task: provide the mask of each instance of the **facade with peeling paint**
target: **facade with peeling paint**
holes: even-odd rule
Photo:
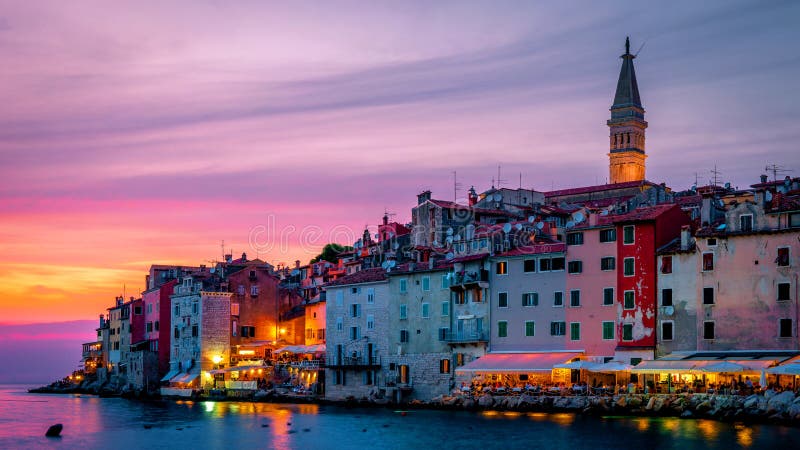
[[[681,231],[681,236],[658,250],[658,267],[657,284],[658,288],[657,337],[657,357],[677,351],[697,351],[697,319],[698,303],[697,280],[700,268],[699,259],[694,239],[687,225]]]

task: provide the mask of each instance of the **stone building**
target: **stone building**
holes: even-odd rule
[[[611,107],[611,117],[607,123],[610,129],[609,180],[611,184],[645,180],[645,130],[648,124],[644,119],[644,109],[641,103],[633,62],[635,55],[631,54],[629,40],[626,38],[626,51],[621,57],[623,61],[613,103]]]
[[[699,259],[694,239],[689,226],[684,226],[681,232],[681,236],[658,250],[658,298],[657,356],[662,356],[678,351],[697,351],[698,299],[697,281],[699,274]]]

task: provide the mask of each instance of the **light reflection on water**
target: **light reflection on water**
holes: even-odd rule
[[[703,420],[685,420],[674,418],[592,417],[562,413],[558,414],[485,411],[480,413],[447,411],[409,411],[405,414],[387,409],[350,409],[309,404],[289,405],[244,402],[192,401],[142,403],[120,399],[101,399],[89,396],[34,396],[0,386],[0,448],[72,448],[89,449],[112,446],[115,450],[130,448],[271,448],[279,449],[326,448],[418,449],[423,448],[529,448],[533,447],[582,448],[678,448],[685,450],[704,448],[800,448],[800,430],[784,427],[732,424]],[[64,423],[64,437],[56,441],[42,437],[48,426],[57,422]]]

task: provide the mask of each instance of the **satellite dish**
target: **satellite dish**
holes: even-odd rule
[[[396,261],[394,260],[389,260],[387,263],[389,268],[392,268],[396,266]]]
[[[458,241],[461,240],[461,236],[459,235],[455,235],[453,238],[454,241]]]
[[[451,252],[450,252],[446,254],[446,258],[447,260],[451,260],[454,259],[454,254]]]
[[[601,216],[606,216],[610,213],[609,212],[608,210],[604,210],[601,212]]]
[[[510,223],[505,223],[503,226],[503,232],[508,233],[511,231],[512,227]]]
[[[772,193],[770,191],[766,191],[765,196],[765,200],[768,201],[772,201],[773,197]]]
[[[573,220],[577,223],[579,223],[583,221],[584,220],[584,216],[582,212],[578,211],[580,212],[576,212],[573,216]]]
[[[536,217],[532,215],[528,217],[528,221],[529,223],[533,223],[534,222]]]
[[[446,242],[449,244],[451,244],[453,241],[453,237],[451,236],[447,236],[446,238]]]
[[[517,223],[515,226],[516,230],[520,231],[524,228],[523,227],[521,223]]]
[[[396,250],[399,248],[399,243],[394,243],[392,246],[393,249]]]
[[[497,201],[498,202],[502,200],[502,194],[500,193],[495,193],[493,197],[495,201]]]
[[[452,236],[453,234],[453,230],[450,226],[446,231],[446,233],[448,236]]]
[[[377,233],[374,235],[375,239],[380,239],[380,234]]]
[[[718,202],[720,207],[724,207],[724,203],[722,199],[718,199],[720,200]]]
[[[544,227],[544,222],[539,222],[536,224],[536,228],[539,230],[542,230]]]
[[[381,267],[385,270],[389,267],[389,263],[388,261],[384,261],[381,265]]]
[[[567,229],[573,228],[575,225],[576,224],[572,221],[568,221],[565,225]]]

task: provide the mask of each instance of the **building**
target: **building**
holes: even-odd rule
[[[695,243],[689,226],[683,226],[680,237],[658,250],[658,300],[657,357],[680,351],[693,351],[698,349],[698,313],[699,309],[697,283],[700,265]]]
[[[645,180],[645,130],[648,124],[644,119],[644,109],[641,103],[633,62],[636,56],[630,53],[630,43],[626,37],[625,52],[621,57],[623,61],[613,103],[611,107],[611,117],[606,124],[610,127],[609,180],[611,184],[639,181]]]

